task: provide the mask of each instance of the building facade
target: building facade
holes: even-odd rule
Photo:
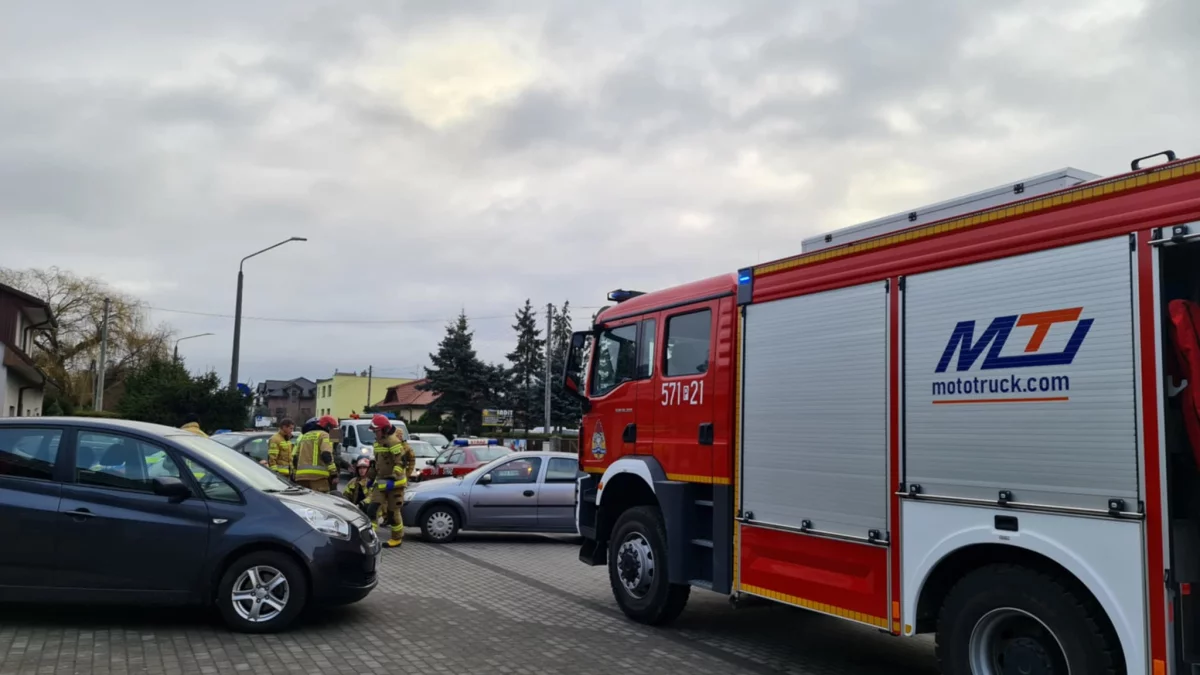
[[[434,392],[419,390],[420,386],[428,383],[428,379],[420,379],[401,384],[388,387],[384,399],[374,405],[381,411],[394,413],[396,417],[410,424],[420,419],[431,405],[438,399],[439,395]]]
[[[411,382],[411,379],[374,377],[350,373],[335,373],[331,378],[321,379],[316,382],[317,393],[316,397],[317,415],[332,415],[340,419],[350,417],[352,413],[362,414],[363,409],[379,399],[381,394],[390,387]]]
[[[50,308],[44,301],[8,286],[0,285],[0,417],[41,416],[45,389],[50,382],[35,364],[32,355],[35,332],[53,329],[56,324]]]
[[[299,424],[316,415],[317,407],[317,384],[303,376],[289,380],[267,380],[257,385],[256,392],[256,406],[268,416],[280,420],[288,417]]]

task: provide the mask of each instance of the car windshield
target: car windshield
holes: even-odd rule
[[[438,456],[438,451],[430,444],[421,440],[415,440],[407,442],[413,451],[415,457],[422,458],[432,458]]]
[[[272,471],[247,456],[243,455],[212,439],[190,434],[169,436],[175,441],[189,448],[202,463],[208,464],[222,472],[238,478],[252,488],[263,491],[282,491],[294,487]]]
[[[355,428],[360,445],[373,445],[376,441],[376,436],[370,425],[355,425],[354,428]]]
[[[420,439],[431,444],[436,448],[444,448],[450,444],[449,440],[445,435],[434,433],[420,433]]]
[[[237,443],[245,438],[242,434],[218,434],[211,437],[211,439],[227,447],[233,447],[237,445]]]
[[[489,462],[506,456],[512,452],[508,449],[497,446],[488,446],[490,447],[480,448],[475,450],[475,455],[478,460],[484,462]]]

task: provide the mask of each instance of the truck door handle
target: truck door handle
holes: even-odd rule
[[[525,490],[522,494],[526,497],[533,497],[536,493],[532,490]]]
[[[75,520],[81,522],[89,518],[95,517],[96,514],[91,513],[87,508],[80,508],[66,513]]]
[[[624,429],[622,439],[624,443],[636,443],[637,431],[636,424],[630,422]]]
[[[699,445],[710,446],[714,444],[714,438],[713,423],[703,423],[699,425],[698,441]]]

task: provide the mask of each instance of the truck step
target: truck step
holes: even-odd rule
[[[712,582],[705,580],[694,579],[687,582],[692,586],[700,588],[707,590],[712,590],[713,586]]]
[[[582,493],[580,497],[581,501],[585,503],[594,504],[596,503],[596,491],[590,490]]]
[[[708,539],[692,539],[691,544],[707,548],[713,548],[713,542]]]
[[[714,506],[714,502],[711,500],[698,499],[700,500],[695,500],[695,505],[703,507],[708,507],[710,508]]]

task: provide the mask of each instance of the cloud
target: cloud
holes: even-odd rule
[[[480,355],[498,362],[509,349],[511,314],[528,297],[537,305],[571,299],[581,325],[613,287],[653,289],[796,253],[807,236],[1068,165],[1108,175],[1122,170],[1130,158],[1168,147],[1189,154],[1200,88],[1188,87],[1200,50],[1191,35],[1200,7],[1184,0],[1013,2],[845,0],[673,0],[656,3],[569,1],[327,4],[310,0],[179,4],[118,0],[65,13],[25,2],[0,28],[0,264],[20,267],[60,265],[138,293],[182,334],[218,333],[180,345],[192,366],[228,369],[232,321],[162,309],[232,314],[238,261],[247,254],[295,234],[310,239],[246,261],[246,316],[322,319],[325,325],[245,321],[241,373],[251,379],[322,376],[336,369],[416,370],[441,337],[444,322],[464,309],[474,318]],[[364,319],[422,320],[382,326]]]

